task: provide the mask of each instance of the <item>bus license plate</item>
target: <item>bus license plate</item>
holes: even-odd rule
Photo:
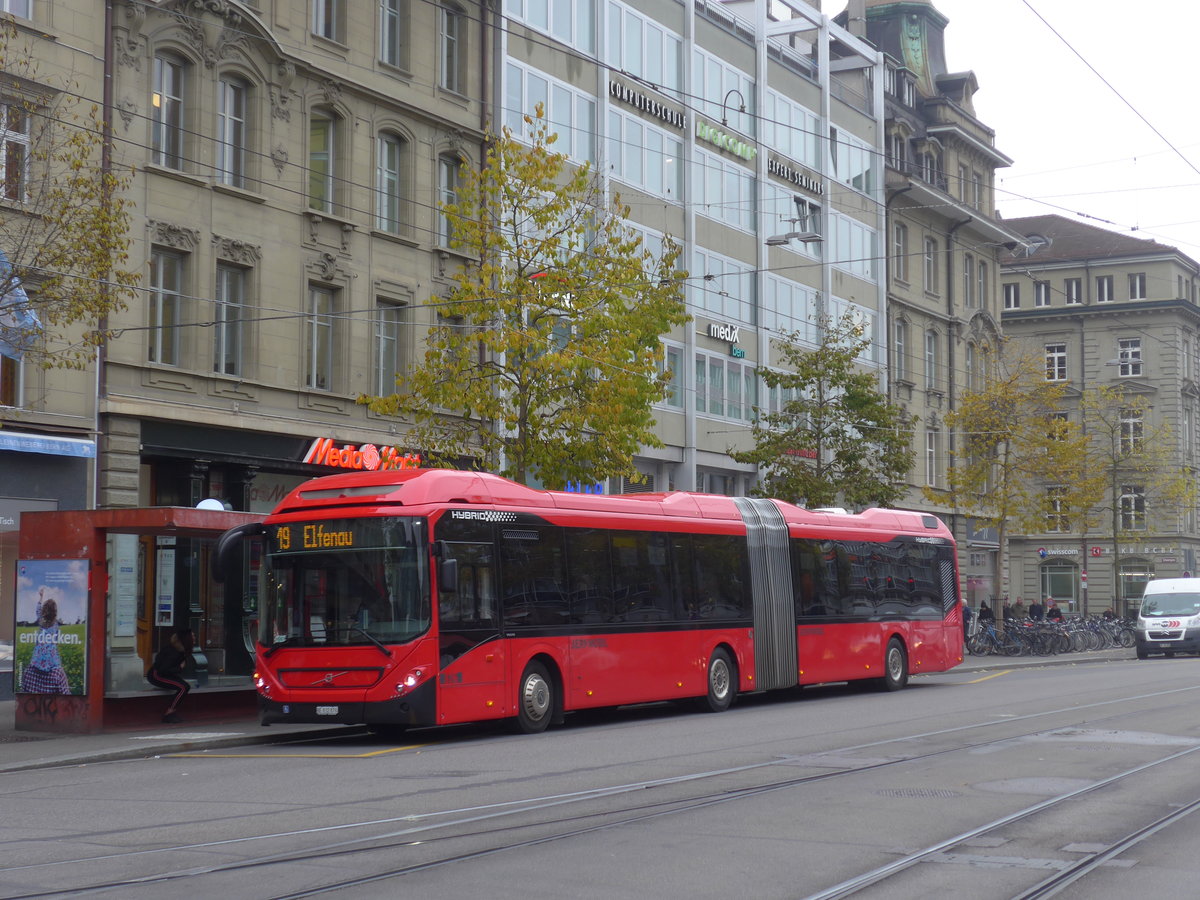
[[[338,714],[339,706],[317,706],[315,711],[317,716],[334,716]]]

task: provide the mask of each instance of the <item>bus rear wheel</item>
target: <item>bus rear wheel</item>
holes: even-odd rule
[[[885,675],[880,681],[882,688],[888,691],[894,691],[902,689],[907,683],[909,674],[907,655],[901,641],[894,637],[889,642],[885,651],[884,668]]]
[[[521,678],[517,702],[517,718],[516,723],[520,732],[528,734],[539,733],[546,730],[553,716],[555,701],[553,683],[545,667],[539,662],[534,661],[528,664]]]
[[[713,651],[708,664],[707,673],[708,690],[706,699],[707,707],[711,712],[721,712],[727,710],[732,704],[736,695],[736,669],[727,651],[721,647]]]

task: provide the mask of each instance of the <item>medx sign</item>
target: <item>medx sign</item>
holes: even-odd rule
[[[740,326],[710,323],[708,326],[708,336],[734,344],[738,343],[740,330]]]

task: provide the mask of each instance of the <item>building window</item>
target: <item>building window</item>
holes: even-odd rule
[[[1146,288],[1146,273],[1130,273],[1128,276],[1129,296],[1129,300],[1145,299],[1147,295]]]
[[[1056,486],[1048,488],[1046,500],[1047,508],[1047,531],[1054,533],[1067,533],[1072,530],[1065,500],[1066,488]]]
[[[978,275],[977,282],[976,300],[980,308],[986,309],[990,295],[988,277],[988,264],[982,260],[979,260],[977,266]]]
[[[935,488],[939,483],[939,460],[941,435],[939,427],[931,426],[926,429],[925,466],[925,484]]]
[[[466,26],[466,17],[460,8],[447,4],[440,9],[441,27],[441,53],[440,84],[442,88],[460,94],[464,92],[464,77]]]
[[[397,391],[396,377],[406,371],[405,354],[409,311],[406,305],[379,300],[376,307],[375,328],[375,367],[374,390],[377,396],[389,396]]]
[[[29,173],[30,147],[30,117],[25,110],[17,106],[0,104],[0,135],[4,139],[0,143],[0,169],[3,173],[3,198],[18,203],[26,201]]]
[[[1050,415],[1049,422],[1048,436],[1051,440],[1060,442],[1066,440],[1070,433],[1070,423],[1068,414],[1064,412],[1057,412]]]
[[[343,26],[342,22],[343,10],[343,0],[313,0],[313,20],[312,29],[313,33],[321,37],[336,41],[342,41]]]
[[[1183,452],[1185,459],[1192,460],[1194,453],[1193,420],[1193,409],[1189,406],[1183,408],[1182,412],[1181,431],[1181,436],[1183,448]]]
[[[699,212],[712,219],[749,232],[755,229],[755,212],[756,184],[752,170],[731,160],[698,150],[695,155],[695,198],[700,205]],[[634,181],[626,171],[624,180]]]
[[[1035,307],[1046,307],[1051,305],[1051,290],[1049,281],[1034,281],[1034,293]]]
[[[664,343],[658,359],[658,372],[664,377],[667,387],[666,396],[658,403],[670,409],[682,410],[684,403],[684,351],[682,347],[672,344]]]
[[[1113,299],[1113,275],[1096,276],[1096,298],[1097,302],[1111,302]]]
[[[0,13],[8,14],[15,17],[27,19],[31,18],[31,14],[32,0],[0,0]]]
[[[894,378],[898,380],[907,380],[909,375],[908,358],[907,360],[909,327],[907,322],[903,320],[896,320],[894,327]]]
[[[247,271],[234,266],[218,265],[217,269],[214,320],[214,371],[221,374],[239,376],[244,374],[243,361],[244,344],[243,335],[245,312]]]
[[[969,253],[963,255],[963,303],[964,307],[969,309],[974,307],[975,282],[975,258]]]
[[[305,319],[305,386],[310,389],[327,391],[332,390],[334,353],[334,318],[336,293],[333,289],[310,285],[308,307]]]
[[[968,166],[961,164],[958,167],[958,192],[960,200],[965,204],[969,204],[970,192],[970,171]]]
[[[1146,523],[1145,494],[1143,486],[1138,485],[1123,485],[1121,489],[1120,506],[1121,528],[1127,531],[1145,531]]]
[[[555,149],[579,161],[589,161],[595,159],[595,101],[594,97],[544,73],[510,61],[505,65],[505,122],[516,138],[532,142],[532,128],[524,120],[526,115],[532,116],[540,103],[550,132],[558,135]],[[677,183],[681,176],[682,143],[673,148],[669,141],[659,142],[657,147],[651,145],[647,134],[647,149],[659,151],[658,176],[664,184],[673,184],[674,198],[680,193]],[[610,147],[621,147],[621,118],[614,119],[615,112],[609,112]],[[624,158],[621,152],[610,152],[609,162],[619,177]],[[653,163],[648,163],[647,181],[652,184],[654,169]],[[664,166],[674,168],[675,172],[662,172]],[[649,133],[650,125],[643,123]],[[658,192],[663,193],[665,188],[659,187]]]
[[[678,91],[681,85],[682,40],[651,17],[640,14],[625,4],[610,1],[606,5],[606,24],[607,30],[606,59],[614,68],[672,92]],[[535,21],[535,26],[553,32],[559,26],[557,13],[564,14],[577,6],[576,17],[580,25],[591,18],[590,3],[553,2],[549,5],[550,21],[547,26]],[[544,17],[547,4],[542,0],[524,0],[527,21],[536,9],[540,9],[539,19]],[[588,26],[580,37],[586,42],[592,41],[591,30]],[[588,49],[585,44],[576,44],[560,33],[559,38],[582,49]]]
[[[1020,306],[1020,285],[1017,283],[1006,283],[1003,285],[1004,299],[1004,309],[1018,309]]]
[[[751,421],[755,414],[757,381],[753,366],[745,365],[723,357],[697,353],[695,358],[696,376],[696,408],[698,412],[743,422]]]
[[[936,293],[938,289],[938,269],[937,265],[938,245],[935,239],[926,237],[924,241],[923,267],[924,271],[924,287],[927,292]]]
[[[452,155],[441,155],[438,160],[438,242],[440,246],[450,247],[454,239],[452,221],[443,206],[456,204],[459,184],[461,160]]]
[[[150,318],[148,358],[150,362],[175,366],[180,364],[180,335],[182,320],[183,292],[182,294],[184,257],[168,251],[155,249],[151,255],[151,267],[149,287],[149,306]]]
[[[405,34],[404,28],[407,11],[407,0],[381,0],[379,24],[380,59],[383,63],[400,68],[404,68]]]
[[[1067,278],[1064,282],[1065,303],[1072,306],[1083,303],[1082,290],[1082,279],[1078,278]]]
[[[908,230],[906,224],[896,221],[893,226],[893,266],[894,276],[898,281],[907,282],[909,269],[908,262]]]
[[[929,329],[925,334],[925,385],[927,389],[934,390],[938,389],[939,338],[937,332]]]
[[[185,65],[172,57],[157,55],[154,60],[153,88],[151,117],[152,125],[152,157],[155,164],[174,169],[181,169],[183,164]]]
[[[977,377],[978,355],[978,351],[975,344],[972,342],[967,344],[965,352],[965,388],[968,393],[976,390],[978,383]]]
[[[626,115],[614,109],[609,109],[609,118],[607,162],[614,177],[641,189],[652,195],[678,201],[682,195],[682,164],[683,144],[680,139],[645,122],[635,116]],[[785,211],[794,216],[796,211],[789,192],[785,199]],[[576,107],[583,105],[577,100]]]
[[[247,85],[239,79],[221,79],[218,86],[218,157],[217,162],[218,178],[221,183],[239,188],[245,185]]]
[[[693,251],[693,265],[691,269],[697,279],[690,289],[690,301],[695,308],[706,310],[716,318],[751,325],[757,322],[756,285],[755,271],[752,265],[697,247]],[[792,299],[803,298],[808,296],[802,291],[792,293]],[[766,286],[771,289],[770,279]]]
[[[397,135],[386,134],[379,136],[377,144],[377,181],[376,227],[380,230],[395,234],[400,232],[401,225],[402,203],[402,168],[405,146],[405,141]]]
[[[22,405],[22,387],[23,367],[20,358],[0,352],[0,407],[18,407]]]
[[[698,104],[698,111],[715,122],[728,121],[730,128],[743,135],[757,136],[758,118],[756,114],[754,80],[750,75],[719,56],[696,47],[693,51],[691,83],[699,97],[689,97],[690,104]],[[836,173],[837,161],[842,152],[834,139],[830,146]],[[741,101],[734,102],[739,93],[745,100],[744,110]],[[632,46],[631,36],[627,32],[625,44]],[[625,18],[626,27],[629,28],[629,19]],[[737,92],[731,97],[730,91]]]
[[[1067,347],[1065,343],[1054,343],[1045,345],[1045,357],[1046,381],[1063,381],[1067,379]]]
[[[309,138],[309,208],[325,212],[333,212],[335,195],[335,146],[337,121],[331,116],[315,111],[310,117]]]
[[[1118,359],[1119,375],[1123,377],[1137,377],[1143,374],[1141,338],[1118,339]]]
[[[1119,419],[1119,448],[1122,456],[1129,457],[1141,452],[1144,446],[1144,411],[1139,408],[1121,408],[1118,413]]]
[[[886,152],[887,164],[891,167],[900,171],[907,171],[907,140],[904,134],[894,132],[887,135],[886,143]]]
[[[972,171],[972,193],[971,206],[977,210],[983,211],[984,207],[984,182],[983,177],[978,171]]]

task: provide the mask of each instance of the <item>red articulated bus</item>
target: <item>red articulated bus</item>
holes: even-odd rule
[[[904,687],[910,673],[943,671],[961,662],[963,641],[954,540],[936,516],[878,508],[858,514],[806,510],[780,501],[679,492],[613,496],[534,490],[493,475],[451,470],[418,469],[336,475],[312,480],[292,491],[262,525],[242,526],[223,535],[213,562],[219,578],[240,570],[243,546],[252,536],[263,539],[258,585],[257,685],[262,722],[363,723],[381,730],[510,718],[525,732],[539,732],[572,710],[700,697],[712,711],[728,709],[738,693],[868,678],[890,690]]]

